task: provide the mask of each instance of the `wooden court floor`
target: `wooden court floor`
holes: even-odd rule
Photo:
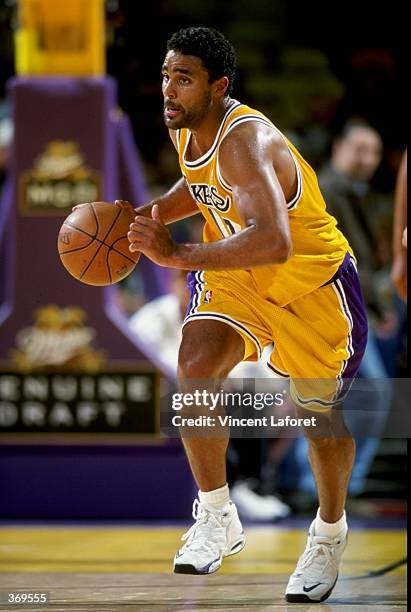
[[[18,609],[73,612],[92,611],[140,612],[248,611],[262,612],[286,610],[360,611],[387,612],[406,609],[406,566],[402,561],[406,554],[406,533],[401,530],[351,530],[339,580],[329,600],[322,604],[287,604],[283,598],[285,585],[306,542],[306,530],[279,526],[246,527],[247,545],[241,553],[226,560],[218,573],[210,576],[185,576],[172,574],[171,563],[184,528],[59,526],[25,527],[0,527],[0,593],[3,602],[7,590],[49,593],[48,605],[25,608],[0,604],[0,612]]]

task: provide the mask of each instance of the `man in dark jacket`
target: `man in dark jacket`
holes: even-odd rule
[[[382,142],[378,133],[367,124],[359,121],[349,121],[340,136],[334,143],[330,162],[318,173],[319,183],[327,205],[327,209],[337,220],[339,227],[351,244],[357,261],[365,301],[371,318],[381,318],[382,313],[377,301],[374,284],[374,276],[379,267],[375,230],[375,196],[370,188],[370,182],[381,161],[382,153]]]

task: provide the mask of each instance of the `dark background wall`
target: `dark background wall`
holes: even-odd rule
[[[281,0],[155,0],[142,4],[135,0],[106,0],[108,72],[118,78],[120,106],[130,115],[135,136],[147,168],[149,182],[164,183],[174,178],[161,111],[160,70],[167,38],[178,28],[193,25],[206,25],[218,28],[231,39],[238,53],[238,72],[235,90],[235,96],[265,111],[281,130],[289,131],[313,165],[321,164],[332,136],[348,116],[362,116],[375,126],[382,135],[386,149],[383,163],[377,178],[380,189],[390,190],[405,141],[405,97],[404,92],[406,23],[404,2],[393,0],[389,3],[357,2],[332,3],[319,0],[310,3]],[[14,73],[13,54],[13,30],[17,25],[16,0],[0,0],[0,98],[4,92],[5,81]]]

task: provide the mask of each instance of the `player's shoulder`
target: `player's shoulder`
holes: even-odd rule
[[[246,120],[231,126],[225,133],[220,143],[220,156],[230,155],[235,152],[246,151],[269,149],[274,154],[281,151],[287,147],[286,141],[280,131],[268,120],[257,115],[253,116],[249,116]]]

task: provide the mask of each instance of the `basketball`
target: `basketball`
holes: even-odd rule
[[[58,235],[58,251],[64,267],[74,278],[88,285],[103,286],[118,282],[125,278],[135,267],[140,256],[139,252],[130,253],[127,235],[130,224],[134,218],[131,211],[106,202],[96,202],[83,205],[72,212],[64,221]]]

